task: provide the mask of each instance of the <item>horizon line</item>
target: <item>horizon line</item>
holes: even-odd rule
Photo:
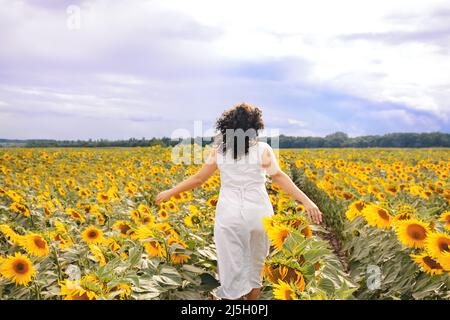
[[[137,140],[168,139],[174,140],[185,139],[191,139],[206,138],[210,139],[214,136],[202,136],[178,137],[162,136],[158,137],[154,136],[152,137],[144,137],[136,138],[138,137],[120,138],[89,138],[85,139],[77,138],[66,139],[46,138],[4,138],[0,137],[0,141],[28,141],[32,140],[43,141],[90,141],[90,140],[95,141],[103,140],[110,141],[118,141]],[[291,135],[280,133],[279,135],[267,136],[259,136],[259,138],[269,138],[285,136],[283,137],[307,138],[324,138],[340,133],[347,135],[347,138],[351,139],[355,138],[373,136],[382,136],[394,134],[439,134],[450,135],[450,132],[438,131],[426,131],[420,132],[402,131],[398,131],[388,132],[381,134],[367,134],[354,136],[350,136],[346,133],[342,131],[338,131],[322,136],[313,136]]]

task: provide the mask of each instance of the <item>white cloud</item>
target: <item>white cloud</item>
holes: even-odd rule
[[[305,127],[306,125],[307,124],[303,121],[295,119],[288,118],[287,120],[288,124],[294,125],[300,127]]]
[[[124,85],[141,85],[146,84],[146,80],[145,79],[141,79],[137,77],[132,75],[120,74],[105,73],[103,74],[98,74],[97,77],[100,80],[111,83],[115,84]]]
[[[442,88],[450,86],[450,60],[447,53],[439,51],[439,46],[447,43],[424,41],[423,36],[414,41],[414,34],[429,30],[429,37],[433,37],[433,31],[440,32],[441,36],[450,33],[450,19],[443,17],[437,19],[441,10],[450,8],[448,1],[433,0],[395,1],[386,0],[369,2],[356,0],[336,1],[230,1],[220,2],[199,1],[173,1],[164,3],[173,9],[189,14],[203,24],[221,28],[224,34],[213,43],[217,54],[227,58],[255,60],[276,57],[299,57],[311,63],[310,74],[292,75],[291,81],[305,81],[378,102],[391,102],[404,104],[414,109],[429,111],[448,120],[450,115],[450,96],[447,91],[442,93]],[[356,41],[345,41],[343,35],[358,34],[409,33],[409,43],[373,41],[370,37]]]
[[[0,36],[2,40],[0,60],[0,122],[8,114],[30,111],[72,116],[72,125],[83,125],[84,118],[97,119],[109,118],[107,122],[116,125],[122,120],[136,136],[154,130],[156,135],[194,120],[214,119],[224,109],[242,100],[262,105],[268,122],[293,134],[326,134],[339,130],[362,134],[366,131],[362,124],[337,120],[325,98],[320,110],[312,110],[317,104],[309,103],[317,91],[359,98],[367,102],[366,113],[381,125],[399,117],[406,128],[419,125],[425,130],[450,121],[450,44],[445,40],[450,30],[450,4],[443,0],[383,0],[370,2],[353,0],[332,1],[246,0],[213,1],[197,0],[110,1],[106,0],[81,1],[82,24],[80,30],[69,30],[66,25],[67,15],[64,5],[32,1],[14,1],[0,0]],[[339,112],[360,113],[362,102],[338,101],[332,106]],[[373,111],[371,102],[393,104],[392,110]],[[144,127],[144,120],[173,119],[173,124],[152,123],[150,128]],[[46,127],[37,126],[33,133],[31,123],[24,122],[23,128],[33,135]],[[255,68],[253,76],[239,68],[250,64]],[[0,135],[16,129],[3,127]],[[113,135],[127,130],[115,131],[105,124]],[[422,112],[429,113],[432,117],[417,116]],[[96,127],[92,119],[90,132],[94,132]],[[298,103],[289,100],[293,97],[303,101]],[[306,106],[297,111],[292,106]],[[99,124],[96,129],[103,130],[103,125]]]

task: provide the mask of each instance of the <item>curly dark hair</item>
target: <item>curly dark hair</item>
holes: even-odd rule
[[[247,103],[241,103],[236,105],[222,114],[217,121],[215,127],[220,132],[216,139],[217,139],[216,143],[221,145],[222,152],[224,153],[229,149],[233,148],[233,158],[236,159],[243,154],[248,154],[248,152],[250,145],[257,142],[258,135],[258,131],[264,128],[264,124],[262,116],[262,110]]]

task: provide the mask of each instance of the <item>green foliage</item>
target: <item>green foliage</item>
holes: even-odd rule
[[[301,190],[307,194],[312,201],[318,205],[322,212],[326,212],[326,215],[323,217],[325,225],[329,226],[338,236],[339,238],[343,238],[342,232],[344,228],[344,221],[345,217],[342,212],[345,212],[345,205],[340,201],[333,200],[322,190],[318,188],[315,184],[305,177],[304,172],[293,165],[291,165],[290,168],[292,175],[294,181]]]
[[[409,249],[401,246],[392,230],[382,230],[371,227],[367,225],[362,217],[357,217],[350,223],[348,223],[344,232],[346,240],[344,248],[348,252],[350,273],[353,280],[361,285],[356,294],[359,299],[444,299],[450,295],[450,279],[447,274],[431,276],[420,271],[418,266],[412,261],[409,255]],[[380,285],[380,289],[371,289],[367,287],[368,273],[368,266],[378,266],[381,272]]]
[[[353,299],[353,292],[358,288],[344,271],[340,262],[333,253],[329,246],[328,242],[316,237],[306,238],[299,232],[293,231],[284,242],[282,250],[278,251],[273,251],[267,263],[275,266],[282,265],[298,271],[303,275],[306,283],[304,291],[300,292],[299,299]]]

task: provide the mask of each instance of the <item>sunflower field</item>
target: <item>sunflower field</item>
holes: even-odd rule
[[[283,155],[290,161],[299,186],[315,201],[325,214],[325,222],[328,228],[336,233],[341,243],[341,249],[348,260],[348,271],[352,280],[358,287],[354,294],[359,299],[450,299],[450,190],[449,185],[450,163],[450,149],[343,149],[321,150],[301,150]],[[368,286],[371,270],[378,270],[379,282],[377,286]]]
[[[157,193],[195,173],[201,166],[192,164],[176,164],[171,161],[172,148],[155,146],[146,148],[81,149],[0,149],[0,299],[211,299],[211,291],[218,286],[216,270],[216,254],[213,239],[214,212],[220,185],[220,175],[213,176],[199,188],[182,194],[158,206],[154,202]],[[304,150],[280,150],[280,165],[321,209],[326,220],[323,226],[310,225],[302,207],[268,180],[267,189],[276,214],[263,222],[273,247],[263,269],[264,283],[262,299],[449,299],[450,229],[449,151],[445,149],[366,149],[309,149]],[[368,284],[368,265],[380,269],[380,285],[375,288]]]

